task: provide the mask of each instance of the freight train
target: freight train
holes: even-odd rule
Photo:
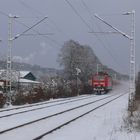
[[[105,94],[109,92],[111,90],[112,90],[113,83],[112,78],[110,75],[104,72],[99,72],[97,73],[92,76],[91,83],[92,89],[94,93],[99,94],[99,95],[104,93]]]

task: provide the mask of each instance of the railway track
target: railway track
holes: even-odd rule
[[[43,138],[43,137],[48,135],[54,132],[54,131],[58,131],[56,130],[60,129],[65,126],[75,121],[80,118],[81,118],[90,113],[106,105],[107,104],[108,104],[113,101],[117,99],[126,94],[125,92],[125,94],[121,94],[121,95],[110,100],[92,109],[74,118],[56,127],[38,136],[32,139],[33,140],[39,140]]]
[[[50,105],[49,106],[47,102],[46,104],[45,102],[45,105],[47,106],[39,107],[35,108],[21,111],[13,113],[7,112],[9,113],[5,115],[1,115],[0,118],[0,119],[3,118],[12,116],[25,113],[34,111],[48,108],[61,105],[70,103],[75,102],[82,100],[86,100],[86,99],[94,97],[94,95],[89,95],[91,96],[86,97],[70,99],[62,100],[60,102],[60,100],[56,102],[55,101],[56,104]],[[40,104],[38,105],[34,105],[37,106],[44,105],[44,104]],[[54,103],[53,101],[48,103],[50,103]],[[19,108],[22,109],[24,108]],[[13,109],[12,110],[13,112]]]
[[[1,134],[0,137],[0,139],[2,135],[6,135],[8,133],[12,131],[15,131],[21,128],[23,129],[23,127],[28,127],[30,125],[36,124],[41,121],[49,122],[50,119],[55,118],[57,121],[58,116],[60,117],[65,114],[68,113],[72,112],[73,111],[80,112],[76,110],[79,110],[77,109],[87,108],[87,112],[84,112],[79,115],[77,115],[71,119],[66,121],[65,122],[58,125],[59,126],[54,126],[54,128],[50,129],[47,131],[31,139],[37,140],[40,139],[45,136],[65,126],[74,121],[75,121],[80,118],[99,108],[100,108],[105,105],[117,99],[126,94],[126,93],[123,94],[117,95],[113,95],[105,97],[104,98],[93,101],[79,106],[66,110],[60,112],[55,114],[53,114],[49,116],[44,117],[30,122],[19,125],[18,126],[9,128],[2,131],[0,133]],[[105,100],[104,102],[99,105],[98,105],[94,107],[93,108],[93,104],[98,102],[102,101]],[[90,109],[88,109],[89,108],[90,106]]]
[[[56,103],[56,102],[67,101],[67,100],[71,100],[77,98],[77,97],[70,97],[70,98],[66,98],[66,99],[54,100],[54,101],[46,101],[47,102],[35,103],[35,104],[25,105],[26,106],[14,107],[15,108],[1,109],[0,112],[12,111],[11,110],[19,110],[19,109],[28,108],[28,107],[30,108],[30,107],[39,106],[39,105],[50,104],[50,103]],[[82,97],[80,96],[80,98],[82,98],[87,95],[83,95]],[[79,97],[78,97],[79,98]]]

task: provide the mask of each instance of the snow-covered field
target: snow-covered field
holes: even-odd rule
[[[129,132],[125,129],[124,128],[124,120],[127,114],[128,98],[128,94],[124,96],[123,96],[119,99],[112,102],[90,114],[72,123],[64,128],[59,130],[48,136],[43,138],[43,140],[140,140],[140,131],[139,133],[134,131],[130,132]],[[128,84],[121,83],[124,85],[116,88],[117,91],[120,91],[128,88]]]
[[[43,138],[43,140],[140,140],[140,133],[132,132],[131,133],[126,131],[123,127],[124,126],[123,122],[124,124],[125,115],[127,111],[127,103],[128,95],[125,95],[119,99],[109,104],[82,118],[70,124],[62,129],[58,130],[52,134],[48,136]]]
[[[124,120],[127,113],[128,98],[128,94],[126,94],[120,98],[106,105],[101,108],[96,110],[81,118],[48,135],[49,136],[45,136],[41,139],[46,140],[139,140],[140,138],[140,134],[139,134],[135,132],[129,133],[123,128],[124,124]],[[0,134],[0,140],[12,140],[10,139],[17,140],[30,140],[34,138],[36,136],[43,133],[68,120],[71,119],[79,114],[80,114],[105,102],[105,100],[98,102],[95,103],[77,110],[66,113],[59,116],[56,116],[28,126],[24,126],[23,128],[13,130],[13,131],[2,134]],[[115,88],[109,95],[93,96],[90,98],[56,106],[54,106],[35,111],[20,114],[6,118],[1,118],[0,121],[0,131],[4,130],[4,129],[24,123],[46,116],[74,107],[108,96],[112,94],[122,93],[128,91],[128,84],[124,83],[122,83],[122,84]],[[0,116],[8,114],[8,110],[7,112],[2,112],[1,111]],[[16,112],[21,111],[21,110],[15,110],[12,112]],[[31,108],[37,108],[37,106],[35,106]],[[22,110],[26,110],[26,108],[22,109]],[[55,104],[57,103],[53,103],[51,104]],[[108,100],[107,98],[106,101]]]

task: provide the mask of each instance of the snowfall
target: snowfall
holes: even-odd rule
[[[124,122],[127,117],[128,113],[127,109],[128,105],[128,94],[125,94],[116,100],[88,114],[65,126],[42,138],[44,140],[140,140],[140,132],[135,130],[129,131],[125,126]],[[112,94],[117,94],[124,93],[129,91],[129,84],[126,82],[121,82],[121,84],[117,86],[107,95],[101,95],[99,96],[91,95],[90,94],[91,98],[86,98],[90,96],[88,95],[80,96],[76,98],[72,98],[71,100],[76,100],[79,98],[85,98],[84,100],[80,100],[75,102],[66,103],[64,102],[69,102],[62,99],[56,99],[60,103],[64,103],[56,106],[57,102],[51,102],[56,100],[48,101],[48,106],[54,105],[54,106],[35,111],[33,111],[12,116],[3,118],[0,118],[0,131],[16,126],[20,124],[29,122],[45,116],[51,115],[55,113],[69,109],[74,107],[80,105],[102,98],[104,96],[108,96]],[[87,107],[82,108],[68,113],[62,114],[62,115],[47,119],[28,126],[7,132],[3,134],[0,134],[0,140],[30,140],[39,135],[49,130],[54,128],[59,125],[73,118],[79,114],[79,115],[90,109],[100,105],[106,101],[101,101],[100,103],[92,104]],[[4,112],[0,112],[0,116],[6,115],[12,113],[20,112],[21,110],[24,111],[29,110],[26,108],[22,108],[22,109]],[[43,105],[35,106],[29,108],[32,109],[42,107],[47,105]],[[8,108],[15,108],[15,106],[12,106]]]

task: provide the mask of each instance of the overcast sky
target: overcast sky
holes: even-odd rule
[[[17,15],[21,17],[17,19],[18,21],[13,20],[12,34],[13,38],[16,35],[21,33],[27,29],[26,25],[27,26],[31,26],[40,20],[45,16],[49,17],[33,29],[36,31],[31,30],[27,33],[31,36],[22,36],[15,40],[14,41],[12,47],[12,55],[14,60],[22,62],[26,62],[32,64],[37,64],[46,67],[59,68],[57,60],[60,49],[65,41],[72,39],[82,44],[90,45],[103,64],[104,64],[120,72],[125,73],[129,73],[129,57],[130,41],[118,34],[95,34],[89,33],[93,30],[99,32],[114,31],[107,26],[96,18],[94,17],[94,13],[96,13],[101,17],[120,30],[121,30],[130,36],[131,26],[131,16],[125,16],[121,13],[128,12],[134,10],[136,11],[136,51],[137,69],[140,65],[140,55],[139,38],[138,38],[140,31],[139,29],[140,21],[139,15],[140,11],[139,4],[140,6],[140,1],[136,0],[71,0],[0,0],[0,38],[2,41],[0,44],[0,55],[2,58],[6,57],[7,52],[8,36],[8,17],[4,14],[8,14]],[[44,34],[49,33],[53,33],[46,36],[39,36],[31,35],[38,33],[34,31]]]

